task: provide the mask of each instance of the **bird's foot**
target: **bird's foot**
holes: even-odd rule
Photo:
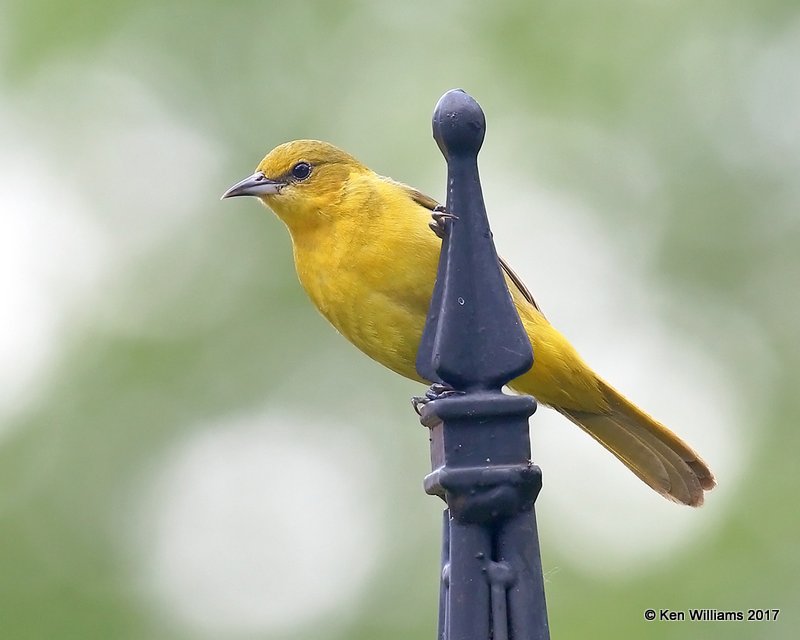
[[[444,383],[433,383],[426,391],[425,396],[415,396],[411,399],[414,409],[418,415],[421,415],[422,408],[431,401],[464,394],[464,392],[455,390],[453,387]]]
[[[433,221],[429,223],[429,226],[440,239],[443,239],[447,231],[447,222],[450,220],[455,220],[459,219],[455,215],[448,213],[442,205],[438,205],[433,211],[431,215]]]

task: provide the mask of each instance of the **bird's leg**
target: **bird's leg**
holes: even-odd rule
[[[433,210],[431,216],[434,220],[428,225],[440,239],[443,239],[447,229],[447,221],[451,219],[459,219],[455,215],[448,213],[443,205],[437,205]]]
[[[463,395],[464,392],[456,390],[446,383],[433,383],[426,391],[425,396],[414,396],[411,400],[414,408],[418,415],[421,415],[422,407],[432,401],[458,395]]]

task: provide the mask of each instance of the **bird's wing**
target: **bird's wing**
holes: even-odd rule
[[[395,181],[386,177],[385,179],[403,188],[416,203],[432,212],[436,211],[443,212],[445,208],[432,198],[409,186]],[[541,310],[529,290],[522,281],[502,257],[499,257],[501,267],[505,273],[523,297],[528,302],[541,313]]]
[[[529,303],[541,313],[542,312],[532,295],[525,285],[517,275],[506,262],[502,257],[498,256],[503,270],[510,280],[511,280],[522,295]]]

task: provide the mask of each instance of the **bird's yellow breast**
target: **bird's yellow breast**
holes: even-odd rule
[[[419,380],[414,363],[435,279],[440,242],[427,226],[428,218],[421,207],[389,185],[364,183],[355,180],[345,204],[332,203],[323,223],[313,228],[293,229],[291,225],[295,264],[300,281],[317,308],[339,331],[367,355],[404,376]]]
[[[316,306],[335,328],[367,355],[394,371],[411,379],[420,380],[415,368],[415,361],[436,276],[441,242],[429,228],[430,212],[415,202],[402,187],[371,174],[350,177],[345,194],[324,205],[312,222],[294,223],[288,215],[281,215],[291,232],[297,273],[303,286]],[[511,383],[513,387],[535,396],[541,402],[556,406],[601,406],[603,402],[594,376],[570,345],[508,280],[518,312],[533,344],[535,360],[532,370]]]

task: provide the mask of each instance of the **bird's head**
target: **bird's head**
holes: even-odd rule
[[[290,227],[311,223],[327,205],[341,197],[342,190],[352,175],[370,172],[367,168],[350,155],[328,143],[314,140],[298,140],[282,144],[270,151],[259,164],[255,173],[234,185],[223,194],[222,198],[241,196],[255,196],[271,209]]]

